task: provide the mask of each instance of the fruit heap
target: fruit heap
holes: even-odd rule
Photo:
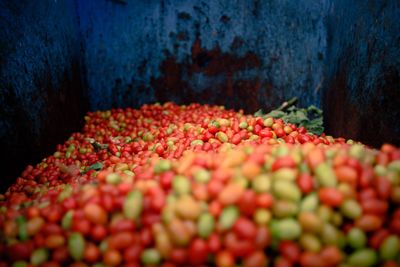
[[[28,166],[16,181],[0,199],[0,266],[216,266],[220,267],[239,266],[400,266],[400,149],[389,145],[382,146],[381,150],[370,149],[358,143],[324,135],[318,136],[308,133],[306,129],[268,117],[256,117],[214,106],[192,104],[185,107],[167,103],[142,106],[139,110],[125,109],[88,113],[82,133],[75,133],[51,155],[35,166]]]

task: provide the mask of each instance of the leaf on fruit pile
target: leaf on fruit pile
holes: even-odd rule
[[[267,114],[271,117],[276,118],[280,118],[286,115],[285,112],[277,110],[274,110],[269,113]]]
[[[256,111],[253,115],[256,117],[261,117],[265,115],[262,110],[263,109],[260,109]]]
[[[103,150],[108,148],[108,144],[101,144],[97,142],[92,142],[94,143],[91,143],[95,150],[96,151]]]
[[[103,168],[103,163],[99,162],[97,162],[93,164],[87,168],[87,171],[94,170],[99,170]]]
[[[107,149],[109,146],[108,144],[104,144],[98,143],[95,139],[91,138],[85,138],[85,140],[89,142],[92,145],[96,152],[100,151],[101,150]]]
[[[323,125],[323,113],[320,109],[313,105],[312,105],[307,108],[299,108],[293,105],[298,99],[294,98],[282,104],[279,108],[273,110],[266,114],[265,115],[261,109],[256,112],[253,116],[267,117],[271,117],[277,119],[282,119],[286,123],[291,123],[296,125],[299,127],[304,127],[310,132],[314,134],[318,135],[322,134],[324,130]]]

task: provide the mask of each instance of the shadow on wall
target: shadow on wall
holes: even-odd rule
[[[364,142],[369,145],[377,147],[386,141],[400,146],[400,23],[400,2],[395,0],[379,1],[364,1],[350,4],[347,0],[333,2],[328,18],[328,61],[326,65],[327,72],[326,89],[323,100],[323,104],[326,124],[326,131],[337,136],[343,136]]]
[[[44,157],[54,152],[56,144],[64,142],[72,132],[80,130],[83,125],[83,116],[88,111],[87,96],[82,83],[79,50],[79,43],[77,37],[77,22],[73,7],[68,1],[0,1],[0,138],[0,146],[3,150],[0,154],[1,169],[0,186],[0,192],[4,191],[21,173],[28,164],[36,164]]]

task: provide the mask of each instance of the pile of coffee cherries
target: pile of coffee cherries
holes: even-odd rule
[[[73,134],[65,143],[57,146],[55,153],[34,166],[28,166],[7,191],[0,196],[0,266],[20,267],[25,266],[96,266],[209,266],[228,267],[301,266],[305,267],[346,266],[364,267],[373,266],[400,266],[400,149],[388,144],[383,145],[379,151],[352,141],[324,135],[319,136],[309,133],[306,129],[268,117],[257,117],[216,106],[194,104],[181,106],[172,103],[143,105],[140,109],[118,109],[88,113],[82,132]]]

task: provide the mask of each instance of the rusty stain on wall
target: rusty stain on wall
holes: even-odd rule
[[[197,38],[191,48],[191,54],[181,62],[178,62],[175,56],[171,54],[167,54],[166,58],[160,65],[160,77],[152,79],[151,84],[155,91],[155,95],[158,101],[164,102],[173,99],[177,102],[185,103],[192,102],[208,103],[210,101],[233,108],[242,108],[248,112],[254,112],[260,105],[258,91],[261,87],[259,78],[251,79],[241,79],[235,80],[234,77],[238,71],[242,71],[259,68],[262,64],[256,53],[250,52],[245,53],[242,57],[222,52],[217,44],[213,49],[209,50],[201,46],[201,39]],[[217,83],[213,83],[208,87],[203,88],[200,90],[192,87],[189,82],[185,81],[182,77],[186,77],[190,80],[197,75],[203,75],[209,77],[218,76],[222,77],[221,82]]]

